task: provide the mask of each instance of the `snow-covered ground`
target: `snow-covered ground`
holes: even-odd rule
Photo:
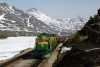
[[[33,48],[35,45],[35,38],[37,37],[28,37],[24,36],[26,37],[22,36],[24,37],[9,37],[6,39],[0,39],[0,60],[4,60],[10,58],[15,55],[19,53],[21,50],[26,49],[30,47]]]

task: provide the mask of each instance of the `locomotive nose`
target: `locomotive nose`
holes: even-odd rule
[[[45,45],[49,43],[47,42],[38,42],[39,45],[43,47]]]

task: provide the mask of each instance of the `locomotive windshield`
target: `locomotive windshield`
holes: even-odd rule
[[[45,42],[43,41],[48,42],[48,38],[44,37],[38,37],[37,39],[36,37],[36,42]]]

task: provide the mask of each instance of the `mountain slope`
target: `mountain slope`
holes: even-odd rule
[[[60,31],[60,28],[61,22],[54,19],[48,16],[47,16],[39,11],[35,8],[31,8],[33,9],[30,9],[26,11],[28,14],[32,15],[39,20],[43,21],[45,24],[58,31],[59,29]]]
[[[36,9],[34,8],[30,9],[25,12],[24,11],[17,8],[6,3],[0,1],[0,30],[4,30],[17,31],[23,31],[37,33],[44,33],[42,32],[47,33],[52,33],[62,35],[72,34],[76,29],[76,25],[78,30],[79,29],[82,28],[83,24],[84,25],[82,21],[81,22],[79,17],[75,18],[70,18],[68,19],[67,17],[66,21],[64,18],[62,21],[59,21],[55,19],[48,16],[47,16],[41,12],[40,12]]]
[[[1,30],[5,30],[20,31],[25,31],[30,32],[28,31],[36,32],[40,32],[38,33],[45,32],[51,32],[51,29],[53,33],[54,30],[47,25],[45,24],[41,21],[37,19],[33,16],[28,14],[21,10],[16,8],[13,6],[7,4],[3,2],[0,2],[0,28]]]
[[[75,18],[73,18],[61,19],[57,20],[52,18],[48,16],[47,16],[39,11],[35,8],[32,8],[26,11],[28,14],[32,15],[39,20],[43,21],[44,23],[54,29],[60,34],[65,34],[63,35],[70,33],[68,34],[74,33],[72,32],[76,30],[76,26],[79,31],[83,26],[85,21],[86,22],[87,21],[82,18],[78,16]],[[82,20],[84,21],[81,21]]]

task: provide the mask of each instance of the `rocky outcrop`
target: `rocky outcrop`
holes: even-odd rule
[[[99,12],[97,16],[97,17],[93,24],[89,25],[91,26],[87,26],[88,28],[88,37],[89,41],[95,42],[99,42],[100,44],[100,19]]]
[[[100,16],[100,8],[98,11],[98,15]]]
[[[100,30],[100,25],[98,24],[94,24],[90,27],[88,27],[88,37],[89,41],[96,42],[100,42],[100,33],[99,28]],[[96,28],[98,29],[95,29]]]
[[[71,50],[67,52],[66,53],[64,56],[62,55],[60,56],[63,56],[63,58],[61,57],[60,61],[58,63],[54,64],[54,67],[100,67],[100,10],[99,8],[97,15],[93,18],[91,18],[90,22],[89,20],[89,25],[86,26],[87,28],[86,27],[87,31],[85,32],[89,33],[87,35],[87,39],[86,39],[83,41],[82,41],[79,43],[73,45]],[[69,42],[70,41],[66,41],[64,44],[64,46],[68,46],[67,45]]]
[[[61,52],[58,56],[58,60],[54,62],[56,63],[53,64],[53,67],[96,67],[100,66],[100,45],[98,44],[97,44],[89,43],[91,44],[82,42],[77,44],[76,44],[72,46],[71,50],[61,54]]]

